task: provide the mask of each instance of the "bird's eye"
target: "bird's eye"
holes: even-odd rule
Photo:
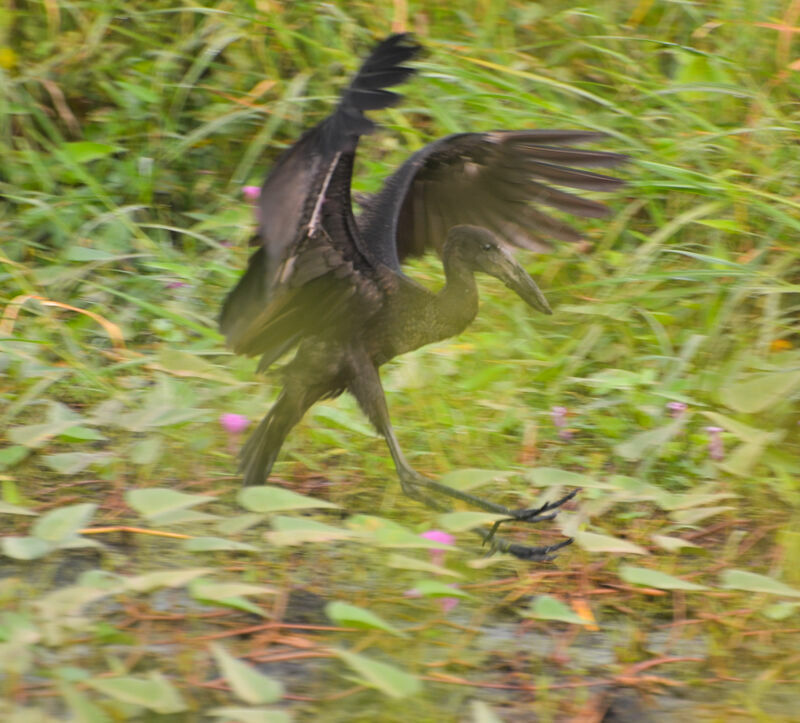
[[[493,246],[491,243],[487,243],[482,246],[484,251],[488,251],[492,250]]]

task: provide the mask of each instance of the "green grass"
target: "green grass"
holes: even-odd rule
[[[800,702],[797,647],[800,546],[800,371],[799,178],[795,14],[793,2],[618,2],[592,6],[520,2],[404,3],[210,2],[205,5],[25,1],[0,11],[0,330],[0,509],[4,538],[0,562],[0,718],[14,722],[38,710],[45,720],[186,720],[215,707],[278,708],[302,720],[493,720],[480,703],[502,720],[558,720],[603,712],[622,688],[662,720],[681,713],[699,720],[792,720]],[[441,522],[401,494],[386,448],[347,397],[320,405],[290,434],[274,478],[292,490],[341,506],[339,510],[255,511],[237,497],[235,448],[217,421],[227,411],[259,419],[277,391],[277,377],[256,378],[253,362],[226,354],[215,321],[221,300],[245,266],[254,221],[240,187],[259,182],[276,155],[328,111],[371,42],[390,31],[393,20],[417,31],[426,49],[398,107],[375,115],[384,128],[362,142],[355,186],[369,192],[412,151],[446,133],[499,128],[574,127],[608,132],[604,147],[632,156],[609,220],[583,225],[592,253],[566,247],[522,259],[555,307],[553,317],[535,316],[500,284],[482,278],[480,316],[463,336],[401,357],[382,371],[397,436],[417,470],[463,482],[470,467],[503,473],[480,492],[517,506],[580,484],[579,503],[554,523],[508,533],[519,541],[548,543],[577,532],[579,541],[548,566],[495,558],[484,566],[475,539],[464,532],[444,564],[459,577],[413,569],[430,558],[408,541]],[[211,638],[282,684],[288,696],[269,704],[263,679],[249,685],[207,647]],[[544,594],[591,609],[600,630],[533,617]],[[338,600],[367,609],[408,634],[398,638],[367,622],[326,618],[324,604]],[[434,597],[407,597],[423,578],[454,584],[472,596],[447,613]],[[163,516],[131,492],[155,487],[213,498],[173,498]],[[284,544],[311,534],[296,527],[310,519],[355,538]],[[364,687],[365,671],[335,647],[395,666]],[[433,258],[415,262],[408,272],[433,288],[443,282],[440,264]],[[664,579],[629,572],[630,565],[704,585],[709,590],[664,589]],[[720,427],[726,456],[711,460],[707,427]],[[571,438],[560,438],[550,411],[565,406]],[[129,582],[126,578],[171,570],[168,580]],[[270,587],[272,592],[223,589],[231,583]],[[221,720],[280,720],[229,712]],[[208,571],[194,582],[178,575],[196,567]],[[671,401],[688,405],[678,419],[666,407]],[[666,537],[698,545],[678,549]]]

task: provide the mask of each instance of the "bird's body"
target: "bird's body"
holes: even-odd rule
[[[262,187],[259,210],[261,246],[251,258],[247,271],[225,301],[220,322],[230,347],[237,353],[261,356],[261,370],[294,348],[294,358],[283,368],[283,391],[241,451],[245,485],[265,482],[287,434],[314,402],[349,391],[387,442],[405,492],[430,502],[429,492],[447,494],[526,521],[536,521],[543,510],[515,512],[446,487],[415,472],[406,461],[392,430],[378,372],[382,364],[404,353],[463,332],[478,312],[478,293],[474,272],[483,271],[501,279],[535,309],[551,313],[543,294],[496,236],[516,245],[541,249],[544,235],[573,241],[578,235],[570,227],[535,209],[532,201],[583,215],[598,216],[605,210],[599,203],[550,188],[534,178],[584,188],[606,190],[620,184],[614,179],[556,164],[613,165],[623,159],[619,155],[554,146],[594,139],[598,134],[581,131],[501,131],[451,135],[416,152],[386,183],[382,191],[365,202],[363,214],[356,220],[351,209],[350,187],[354,154],[359,137],[374,127],[363,111],[391,106],[400,97],[384,89],[405,80],[413,71],[403,66],[419,49],[406,35],[394,35],[379,44],[342,96],[336,111],[306,134],[280,157]],[[402,259],[435,248],[442,256],[447,283],[434,293],[403,274]],[[519,556],[543,557],[552,550],[505,545]]]

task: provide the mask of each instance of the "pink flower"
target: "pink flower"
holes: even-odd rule
[[[567,408],[563,406],[556,406],[551,409],[551,415],[554,426],[559,429],[558,436],[562,439],[567,440],[572,437],[572,432],[567,427],[567,422],[566,420],[568,412]]]
[[[449,612],[456,607],[459,603],[459,599],[452,597],[443,597],[437,599],[442,609],[445,613]]]
[[[260,186],[252,185],[246,185],[242,187],[242,192],[246,199],[250,201],[256,201],[260,196],[261,191]]]
[[[219,421],[229,435],[239,435],[249,426],[250,420],[245,416],[233,413],[225,413],[220,416]]]
[[[430,530],[420,534],[420,536],[431,541],[439,543],[446,547],[440,548],[432,548],[429,550],[432,563],[439,566],[443,566],[446,548],[453,545],[455,541],[455,537],[441,530]]]
[[[666,404],[666,408],[669,410],[670,414],[673,418],[680,418],[685,413],[688,408],[688,404],[681,402],[673,401]]]
[[[719,461],[723,459],[725,455],[724,450],[724,445],[721,436],[723,430],[721,427],[713,426],[705,427],[705,431],[709,434],[708,450],[709,456],[712,460]]]

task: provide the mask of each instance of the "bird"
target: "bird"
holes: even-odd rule
[[[282,386],[279,396],[241,450],[240,468],[245,486],[265,484],[287,435],[314,403],[349,392],[386,442],[404,493],[438,510],[448,510],[447,498],[455,498],[511,520],[534,522],[551,519],[578,490],[537,508],[515,510],[455,489],[416,472],[405,457],[392,426],[379,373],[380,366],[402,354],[461,333],[478,314],[477,271],[498,278],[537,312],[552,313],[544,294],[513,255],[512,246],[540,251],[549,247],[549,239],[576,241],[582,237],[572,227],[542,211],[543,205],[584,217],[603,217],[609,212],[601,203],[554,188],[550,184],[607,192],[623,185],[619,179],[574,167],[616,166],[625,161],[625,155],[570,147],[602,137],[602,133],[580,130],[507,130],[450,134],[421,148],[394,172],[375,195],[360,199],[361,214],[354,214],[351,187],[354,158],[360,138],[373,132],[377,125],[366,113],[394,106],[402,97],[389,89],[404,82],[416,71],[407,65],[422,49],[410,33],[397,33],[378,43],[341,95],[333,112],[306,132],[280,155],[262,185],[256,213],[258,219],[257,246],[243,275],[223,303],[219,323],[228,347],[236,354],[260,357],[258,371],[265,371],[293,349],[295,355],[281,368]],[[403,261],[432,250],[441,256],[446,283],[438,292],[431,291],[404,273]],[[547,560],[573,540],[568,538],[548,547],[517,544],[494,535],[499,524],[478,532],[491,547],[526,560]]]

